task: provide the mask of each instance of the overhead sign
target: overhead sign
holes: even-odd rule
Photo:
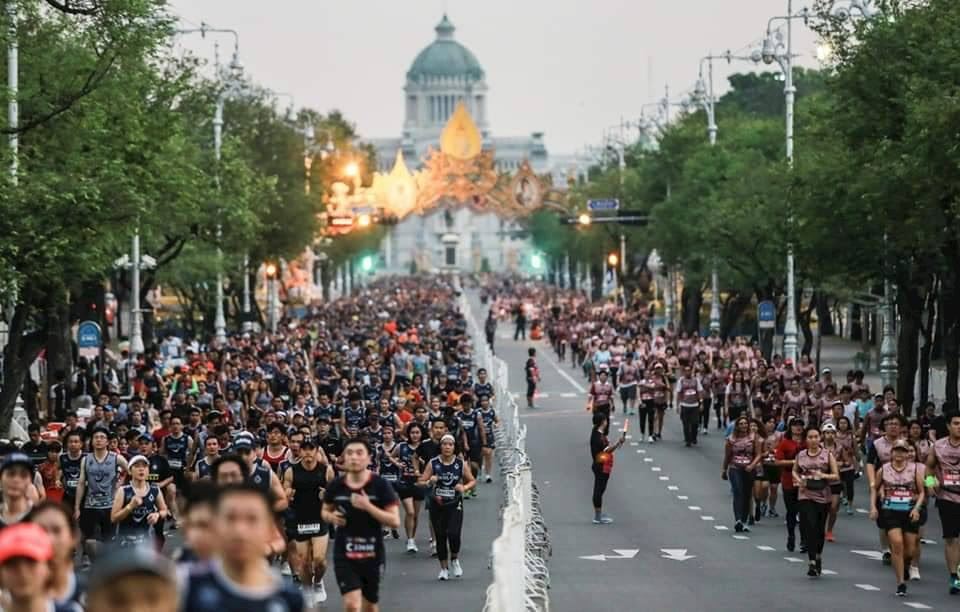
[[[79,322],[77,333],[77,342],[79,355],[89,358],[95,358],[99,356],[102,345],[102,335],[100,326],[96,321],[88,321]]]
[[[587,208],[591,211],[615,211],[619,209],[620,204],[618,199],[592,199],[587,201]]]
[[[776,317],[776,309],[774,303],[771,301],[761,301],[757,307],[757,317],[759,329],[772,329],[775,327]]]

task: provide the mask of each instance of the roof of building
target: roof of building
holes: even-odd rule
[[[445,13],[442,19],[435,29],[438,37],[418,54],[407,74],[407,79],[416,80],[422,76],[463,77],[473,80],[479,80],[484,78],[484,72],[477,59],[472,52],[454,39],[455,28]]]

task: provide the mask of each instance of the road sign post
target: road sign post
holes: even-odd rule
[[[758,336],[762,353],[768,362],[771,360],[772,356],[776,322],[776,307],[773,301],[766,300],[758,303],[757,308],[757,316]]]
[[[618,199],[592,199],[587,201],[587,207],[590,212],[604,212],[617,211],[620,207],[620,203]]]

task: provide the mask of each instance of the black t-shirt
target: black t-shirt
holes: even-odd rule
[[[368,513],[354,508],[350,500],[353,493],[362,489],[377,508],[386,509],[399,504],[399,499],[393,487],[384,479],[371,472],[366,484],[354,490],[346,483],[345,476],[338,477],[327,487],[324,497],[324,503],[334,505],[346,518],[346,526],[336,528],[334,548],[334,557],[336,560],[384,563],[383,533],[381,524]]]
[[[32,441],[27,441],[21,448],[21,452],[29,456],[35,466],[43,463],[46,459],[48,448],[47,444],[41,440],[35,443]]]
[[[526,379],[529,384],[535,382],[535,376],[537,369],[536,362],[534,358],[530,357],[526,362],[525,367]]]
[[[148,457],[149,465],[149,472],[146,480],[151,483],[155,483],[167,479],[172,475],[168,460],[164,457],[157,454]]]
[[[420,443],[416,451],[417,456],[420,462],[421,470],[430,460],[439,455],[441,445],[430,438],[428,438]]]

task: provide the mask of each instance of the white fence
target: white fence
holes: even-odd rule
[[[493,356],[464,295],[461,299],[461,310],[465,315],[474,344],[476,365],[486,369],[495,389],[495,408],[502,425],[496,430],[496,456],[504,494],[501,510],[501,534],[493,541],[490,562],[494,578],[487,590],[484,612],[549,612],[549,571],[547,562],[551,549],[549,534],[542,516],[539,491],[533,483],[531,462],[525,451],[526,427],[520,424],[518,404],[510,395],[508,383],[508,368],[504,361]]]

